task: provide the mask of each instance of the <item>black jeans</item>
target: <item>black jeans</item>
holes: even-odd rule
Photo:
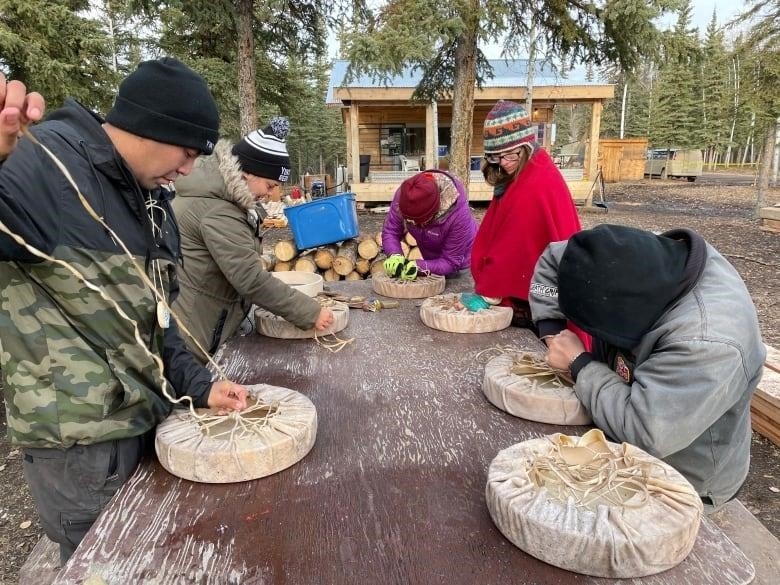
[[[45,448],[24,448],[24,473],[34,499],[43,529],[49,538],[60,545],[60,559],[62,565],[67,561],[108,502],[135,470],[143,452],[143,437],[134,437],[88,445],[76,445],[67,449]]]

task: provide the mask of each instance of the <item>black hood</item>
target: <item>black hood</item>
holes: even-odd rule
[[[689,230],[677,230],[660,235],[630,227],[605,224],[572,236],[562,257],[559,268],[559,303],[562,311],[569,319],[594,337],[614,346],[629,349],[634,347],[667,309],[696,283],[703,269],[706,252],[704,240],[697,234]]]

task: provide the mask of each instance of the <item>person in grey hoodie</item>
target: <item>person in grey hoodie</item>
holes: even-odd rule
[[[680,229],[659,234],[617,225],[602,225],[548,246],[536,265],[530,292],[530,305],[534,321],[548,347],[547,362],[551,367],[569,371],[575,383],[574,390],[597,426],[614,440],[633,444],[673,466],[688,479],[700,495],[708,513],[733,498],[747,476],[750,456],[750,399],[761,378],[766,351],[761,339],[756,311],[745,284],[730,263],[694,231]],[[593,336],[593,350],[587,353],[578,338],[564,327],[567,318]]]
[[[253,304],[282,317],[302,329],[315,328],[321,332],[334,323],[333,312],[313,299],[275,278],[260,265],[262,249],[256,203],[289,178],[290,162],[285,142],[290,127],[287,118],[280,117],[272,119],[265,128],[251,132],[235,145],[226,140],[218,141],[212,155],[198,160],[189,176],[181,177],[175,184],[177,196],[172,204],[181,232],[182,265],[179,271],[180,292],[173,309],[202,348],[210,355],[228,338],[236,332]],[[204,362],[207,356],[188,338],[188,348]]]

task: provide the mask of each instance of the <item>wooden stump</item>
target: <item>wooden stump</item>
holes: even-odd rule
[[[382,268],[381,272],[378,271],[372,275],[372,289],[378,294],[393,298],[424,298],[433,296],[439,294],[444,290],[446,282],[444,277],[438,275],[422,276],[413,281],[405,281],[387,276]]]

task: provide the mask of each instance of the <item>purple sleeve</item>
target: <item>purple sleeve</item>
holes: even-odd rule
[[[459,199],[457,208],[447,221],[446,232],[444,236],[444,243],[440,257],[427,260],[417,260],[419,269],[433,273],[447,276],[470,265],[471,250],[477,229],[477,225],[469,209],[468,204]]]

